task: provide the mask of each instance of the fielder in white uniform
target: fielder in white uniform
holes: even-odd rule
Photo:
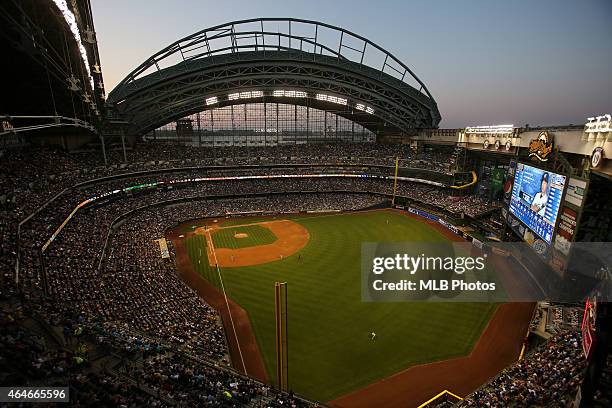
[[[545,216],[545,210],[548,198],[547,194],[548,182],[548,177],[549,177],[548,173],[543,173],[541,181],[541,190],[535,196],[531,204],[531,209],[537,213],[541,216]]]

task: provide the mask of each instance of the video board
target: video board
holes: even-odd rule
[[[517,163],[509,208],[510,212],[517,218],[530,230],[550,245],[552,241],[555,226],[566,181],[566,176],[554,173],[522,163]]]

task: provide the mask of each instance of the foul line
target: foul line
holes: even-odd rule
[[[231,324],[240,357],[243,368],[245,374],[248,375],[246,367],[241,349],[240,344],[235,327],[229,303],[226,292],[224,287],[224,283],[222,277],[218,264],[215,250],[211,235],[208,231],[206,231],[207,241],[210,245],[210,248],[213,255],[221,286],[226,305],[228,311]]]

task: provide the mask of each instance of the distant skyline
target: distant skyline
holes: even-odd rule
[[[231,2],[184,0],[171,1],[151,0],[146,1],[92,0],[93,13],[107,95],[121,79],[151,55],[178,39],[208,27],[235,20],[260,17],[290,17],[316,20],[338,26],[363,36],[385,48],[406,64],[426,85],[436,100],[442,116],[440,127],[462,127],[473,125],[512,123],[516,126],[529,125],[583,124],[588,116],[612,112],[612,0],[546,0],[530,1],[434,0],[428,1],[390,0],[370,1],[355,0],[261,1],[235,0]]]

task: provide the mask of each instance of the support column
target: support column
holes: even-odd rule
[[[202,140],[201,139],[201,121],[200,112],[198,112],[197,115],[197,121],[198,139],[198,147],[201,147]]]
[[[234,105],[230,105],[231,122],[232,130],[231,135],[232,133],[232,146],[234,146],[235,140],[235,132],[234,113]]]
[[[104,136],[103,135],[99,135],[99,136],[101,143],[103,155],[104,164],[105,168],[108,164],[107,161]]]
[[[278,103],[276,103],[276,140],[277,138],[276,142],[277,146],[279,143],[279,110]]]
[[[127,157],[125,143],[125,135],[122,130],[121,139],[122,143],[122,147],[124,162],[125,163],[127,164]]]
[[[327,141],[327,110],[324,110],[324,129],[323,136],[325,140],[326,143]]]
[[[216,149],[214,149],[215,145],[215,141],[214,126],[214,120],[213,111],[212,109],[208,112],[210,112],[211,126],[212,141],[213,149],[213,156]],[[215,155],[214,157],[216,157]]]
[[[250,138],[246,131],[247,127],[248,119],[247,108],[248,104],[244,104],[243,106],[244,112],[244,117],[243,128],[245,132],[245,134],[244,132],[246,144],[248,147],[249,143],[249,140]]]
[[[338,130],[338,120],[339,116],[337,112],[335,115],[335,141],[337,142],[339,141]]]
[[[310,108],[309,105],[309,101],[308,99],[307,105],[307,109],[306,114],[307,112],[306,125],[306,142],[308,145],[309,141],[310,121],[309,112]]]

